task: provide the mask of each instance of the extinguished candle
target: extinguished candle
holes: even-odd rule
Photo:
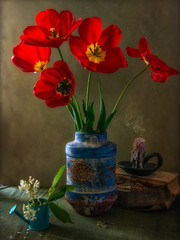
[[[135,139],[133,145],[133,149],[131,153],[131,157],[130,161],[132,162],[132,167],[135,168],[143,168],[143,164],[145,153],[145,139],[140,137]]]

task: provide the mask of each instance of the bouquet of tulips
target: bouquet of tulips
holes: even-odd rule
[[[115,72],[119,69],[128,67],[126,59],[122,51],[118,45],[122,35],[120,28],[112,23],[102,31],[102,22],[100,18],[96,17],[92,17],[84,19],[80,18],[76,21],[74,16],[71,12],[66,10],[59,13],[56,10],[50,9],[38,13],[36,17],[36,25],[26,27],[20,37],[21,42],[14,47],[12,61],[18,68],[25,72],[41,72],[39,79],[34,87],[34,92],[35,96],[45,101],[46,105],[52,108],[62,106],[66,106],[75,124],[75,130],[79,132],[105,132],[117,111],[120,102],[124,94],[128,88],[138,76],[142,74],[145,70],[150,69],[151,73],[151,78],[156,82],[166,82],[170,75],[174,75],[180,72],[170,67],[164,62],[156,56],[152,54],[145,36],[140,39],[138,48],[127,47],[126,51],[128,56],[135,57],[144,61],[146,65],[144,69],[130,80],[124,88],[110,114],[106,115],[106,110],[102,94],[100,80],[98,86],[100,98],[100,106],[99,115],[96,128],[94,125],[95,117],[94,106],[94,102],[89,100],[90,87],[91,83],[92,72],[109,73]],[[70,50],[82,66],[89,71],[87,83],[87,87],[86,96],[82,103],[82,108],[74,92],[76,83],[73,75],[60,49],[61,45],[67,40],[69,44]],[[51,56],[51,48],[57,48],[60,56],[60,60],[56,61],[53,66],[48,68],[48,64]],[[79,36],[71,35],[77,27]]]

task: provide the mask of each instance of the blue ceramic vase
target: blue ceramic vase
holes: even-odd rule
[[[65,196],[67,201],[72,205],[76,212],[82,215],[91,216],[101,215],[108,211],[112,206],[117,199],[118,194],[117,189],[115,177],[116,153],[116,146],[114,143],[107,141],[107,133],[87,133],[75,132],[75,140],[66,144],[67,172],[67,184],[75,185],[75,189],[72,191],[67,191]]]

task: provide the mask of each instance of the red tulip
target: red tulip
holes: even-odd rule
[[[46,66],[50,60],[51,50],[49,47],[40,47],[24,44],[22,41],[20,44],[16,45],[13,49],[13,53],[14,55],[11,60],[18,68],[25,72],[37,72],[42,70],[47,67]]]
[[[49,107],[55,107],[67,105],[70,101],[70,99],[74,92],[75,84],[74,78],[73,75],[68,66],[65,62],[61,61],[56,61],[58,62],[55,62],[52,68],[45,69],[45,70],[41,72],[40,79],[36,84],[34,87],[34,94],[39,98],[45,100],[46,105]]]
[[[152,70],[151,75],[152,79],[156,82],[163,82],[167,81],[170,75],[175,75],[180,73],[176,70],[168,66],[167,64],[157,57],[151,54],[148,58],[149,64],[150,62],[150,67],[148,67]]]
[[[155,55],[151,54],[151,52],[149,48],[148,43],[145,37],[142,37],[139,42],[139,49],[136,49],[131,47],[127,47],[126,51],[129,56],[134,57],[140,58],[140,60],[144,60],[144,62],[148,65],[149,63],[149,67],[152,71],[151,76],[154,82],[163,82],[167,81],[170,75],[174,75],[179,73],[178,71],[168,66],[167,64],[157,57]]]
[[[21,35],[20,39],[25,43],[40,46],[46,46],[58,48],[63,42],[67,40],[70,35],[80,24],[82,20],[83,19],[79,18],[78,21],[75,21],[74,15],[69,11],[65,10],[65,11],[60,12],[60,15],[56,10],[52,9],[47,9],[46,11],[42,11],[37,14],[36,18],[36,22],[37,26],[29,26],[23,31],[24,35]]]
[[[139,49],[136,49],[131,47],[127,47],[126,51],[128,55],[128,56],[140,58],[140,60],[145,60],[143,61],[147,64],[149,64],[148,59],[147,61],[149,54],[150,56],[151,52],[148,45],[147,41],[145,37],[142,37],[139,42]]]
[[[100,18],[96,17],[92,17],[84,20],[81,24],[78,29],[80,37],[74,36],[70,36],[69,41],[70,48],[73,55],[77,58],[81,65],[87,69],[95,72],[110,73],[117,71],[119,68],[123,68],[127,67],[127,63],[125,58],[121,50],[118,46],[120,40],[122,35],[121,30],[117,26],[112,24],[105,29],[101,32],[102,27],[102,23]]]

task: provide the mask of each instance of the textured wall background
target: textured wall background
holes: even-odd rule
[[[11,63],[12,49],[19,41],[19,37],[26,26],[35,24],[35,16],[39,11],[54,8],[59,12],[65,9],[71,10],[76,18],[83,17],[97,16],[101,18],[104,28],[113,23],[119,26],[123,34],[119,45],[127,58],[129,69],[121,69],[117,72],[112,74],[93,74],[91,93],[91,98],[95,98],[96,106],[96,112],[98,112],[99,99],[97,89],[97,80],[101,78],[104,97],[108,112],[111,111],[121,91],[129,79],[145,67],[143,62],[140,62],[136,59],[127,57],[125,50],[127,46],[137,47],[140,37],[146,36],[153,54],[155,53],[171,67],[180,70],[179,62],[180,46],[179,16],[180,5],[179,0],[153,0],[149,1],[139,0],[116,0],[112,1],[104,0],[65,0],[36,0],[1,0],[0,45],[1,52],[0,57],[1,74],[0,81],[0,106],[1,110],[0,123],[1,136],[0,163],[0,183],[17,185],[20,179],[27,179],[30,174],[40,180],[42,187],[50,184],[59,167],[65,163],[65,156],[64,149],[66,143],[74,138],[73,122],[67,112],[65,107],[50,109],[46,107],[44,103],[33,95],[33,86],[39,78],[39,74],[23,73]],[[143,136],[146,140],[146,153],[153,152],[158,152],[163,155],[164,163],[160,170],[180,172],[180,134],[179,130],[180,110],[180,75],[173,76],[164,84],[153,82],[150,76],[150,69],[133,84],[124,97],[114,120],[108,130],[109,139],[117,144],[117,162],[121,160],[129,160],[134,139],[143,132]],[[67,42],[62,45],[62,52],[71,69],[74,74],[76,82],[76,95],[81,100],[85,95],[88,72],[82,68],[78,62],[71,54]],[[50,66],[59,58],[57,50],[53,49]]]

